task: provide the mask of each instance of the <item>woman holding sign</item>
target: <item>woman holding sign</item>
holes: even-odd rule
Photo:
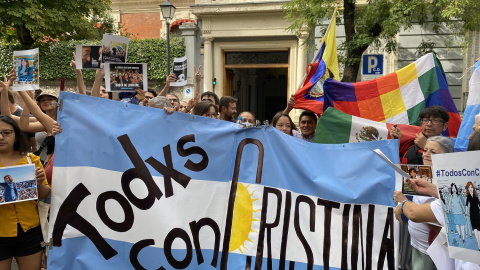
[[[436,186],[425,180],[421,179],[411,179],[410,185],[418,194],[424,194],[438,198],[434,201],[422,204],[417,204],[408,200],[404,194],[399,191],[395,191],[394,196],[394,201],[398,204],[395,210],[396,219],[401,223],[403,222],[401,217],[402,213],[411,221],[419,223],[436,223],[445,226],[442,208]],[[432,165],[432,154],[440,154],[454,152],[453,143],[447,138],[439,136],[428,137],[423,154],[423,163],[426,165]],[[454,260],[455,269],[475,269],[480,270],[480,266],[476,265],[472,263],[460,260]],[[431,265],[426,265],[422,268],[421,266],[419,269],[426,269]],[[416,268],[412,265],[414,270]]]
[[[0,205],[0,270],[10,270],[12,259],[14,256],[21,270],[40,269],[42,256],[42,248],[41,243],[43,239],[37,207],[37,202],[34,200],[20,202]],[[31,164],[35,164],[35,177],[37,182],[38,198],[45,198],[50,192],[50,188],[46,180],[43,168],[38,157],[28,152],[28,146],[27,141],[23,133],[13,119],[7,116],[0,115],[0,167],[4,167]]]

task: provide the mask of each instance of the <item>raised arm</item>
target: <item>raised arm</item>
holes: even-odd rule
[[[12,117],[12,115],[9,107],[9,103],[8,96],[9,86],[11,82],[11,77],[10,75],[15,72],[13,68],[12,71],[11,70],[8,80],[6,76],[4,76],[4,80],[3,83],[0,79],[1,95],[1,105],[0,103],[1,110],[1,114]],[[18,123],[17,119],[16,122]],[[15,78],[14,76],[13,79]]]
[[[52,128],[55,121],[55,120],[43,112],[33,99],[33,98],[28,95],[25,91],[19,91],[19,93],[26,105],[30,111],[35,117],[39,122],[29,123],[28,122],[29,126],[32,130],[31,130],[23,129],[26,131],[31,132],[46,131],[49,136],[52,132]],[[40,128],[40,124],[41,126],[43,128]],[[35,131],[33,131],[34,128]]]
[[[81,69],[77,69],[76,66],[76,60],[75,62],[76,56],[74,51],[73,54],[73,59],[70,64],[74,71],[76,75],[77,85],[78,90],[80,94],[86,95],[86,87],[84,83],[82,71]]]
[[[195,65],[194,67],[195,73],[195,80],[194,93],[194,97],[190,100],[188,102],[187,109],[186,107],[187,112],[190,112],[193,108],[199,101],[200,97],[201,85],[202,76],[201,73],[201,66],[198,67],[198,70]]]
[[[287,103],[287,107],[284,109],[283,113],[285,114],[289,114],[290,112],[293,108],[292,106],[295,105],[295,101],[294,100],[293,95],[292,95]]]
[[[16,116],[11,113],[9,101],[8,96],[9,86],[11,82],[15,80],[16,76],[15,71],[16,70],[12,69],[7,80],[6,76],[4,76],[4,80],[2,83],[0,80],[1,96],[1,105],[0,103],[1,110],[1,114],[11,117],[20,127],[23,130],[29,132],[34,132],[36,131],[32,131],[27,128],[27,129],[22,128],[21,124],[22,120],[23,117],[23,113],[25,113],[25,109],[22,113],[21,117]],[[36,122],[35,118],[30,119],[28,109],[27,111],[26,118],[24,119],[23,120],[27,123],[31,121]],[[26,127],[29,124],[25,124]]]
[[[94,82],[91,93],[91,96],[100,97],[100,88],[102,84],[105,73],[104,68],[99,68],[101,69],[97,69]]]
[[[166,96],[170,87],[170,83],[176,81],[176,75],[174,73],[170,73],[167,78],[166,80],[166,84],[164,88],[162,89],[158,95],[159,96]]]

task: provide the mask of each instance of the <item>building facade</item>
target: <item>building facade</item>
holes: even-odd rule
[[[213,91],[220,97],[226,95],[238,98],[237,111],[250,111],[260,120],[270,120],[276,112],[285,108],[288,99],[302,83],[307,65],[314,57],[313,50],[307,52],[306,42],[310,33],[297,36],[287,30],[289,24],[284,17],[283,6],[289,0],[177,0],[171,0],[177,9],[170,28],[171,33],[184,37],[188,62],[188,89],[193,88],[193,66],[202,65],[203,81],[203,91]],[[440,35],[434,34],[432,29],[415,26],[410,30],[400,32],[398,36],[398,52],[388,54],[376,48],[367,49],[366,54],[384,54],[384,74],[390,73],[416,60],[415,50],[421,40],[436,43],[436,51],[445,71],[452,95],[459,110],[463,110],[468,90],[468,82],[471,73],[468,69],[480,55],[480,34],[474,32],[471,45],[465,54],[461,54],[461,45],[453,43],[448,49],[443,40],[454,33],[443,28]],[[137,38],[153,38],[164,37],[166,32],[165,22],[161,15],[159,6],[164,0],[156,1],[112,0],[113,16],[123,25],[122,29]],[[337,25],[337,46],[345,39],[342,25]],[[313,34],[317,45],[322,35],[320,25]],[[292,116],[297,116],[300,112],[293,110]],[[184,89],[179,89],[186,95]]]

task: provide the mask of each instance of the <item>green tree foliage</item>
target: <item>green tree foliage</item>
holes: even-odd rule
[[[111,33],[117,30],[113,21],[106,13],[110,8],[110,0],[23,0],[19,1],[5,0],[0,0],[0,37],[3,42],[14,43],[20,43],[24,49],[32,48],[32,46],[45,38],[49,38],[62,40],[79,39],[94,39],[101,38],[102,33],[106,31]]]
[[[287,13],[286,17],[291,23],[289,30],[299,35],[304,31],[313,32],[320,19],[325,17],[330,18],[335,6],[343,4],[343,18],[338,18],[337,22],[342,19],[344,24],[346,39],[344,43],[340,45],[340,49],[344,49],[345,53],[340,59],[345,65],[343,81],[355,81],[358,73],[361,57],[364,51],[372,44],[378,47],[383,43],[386,52],[396,51],[397,47],[396,36],[400,30],[412,28],[415,22],[424,27],[427,23],[432,25],[434,31],[438,34],[441,28],[445,26],[459,34],[453,37],[465,41],[468,31],[478,31],[480,23],[480,0],[368,0],[363,4],[354,0],[344,0],[340,2],[336,0],[292,0],[284,6]],[[428,41],[419,45],[418,52],[422,52],[433,48],[434,44]]]
[[[69,41],[64,41],[45,43],[39,44],[40,76],[40,84],[43,81],[50,81],[59,80],[63,77],[67,80],[76,80],[74,71],[70,66],[70,61],[73,59],[72,52],[75,52],[76,45],[101,45],[101,40],[71,40]],[[144,39],[142,40],[130,40],[127,57],[127,63],[147,63],[148,71],[148,80],[163,82],[166,80],[166,41],[163,39]],[[13,51],[21,49],[21,45],[0,44],[0,75],[8,74],[13,65]],[[181,57],[185,55],[185,48],[183,44],[183,38],[170,38],[171,65],[173,65],[173,57]],[[95,70],[83,70],[84,81],[93,81],[95,77]]]

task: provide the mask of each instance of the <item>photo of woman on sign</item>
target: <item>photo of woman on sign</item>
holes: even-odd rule
[[[33,79],[33,69],[29,64],[29,60],[26,58],[21,58],[19,67],[18,72],[18,77],[20,82],[31,82]]]
[[[1,185],[4,187],[4,191],[3,195],[5,202],[10,202],[18,200],[18,192],[16,183],[14,182],[12,177],[10,175],[6,175],[5,177],[4,175],[4,181],[5,183]]]

